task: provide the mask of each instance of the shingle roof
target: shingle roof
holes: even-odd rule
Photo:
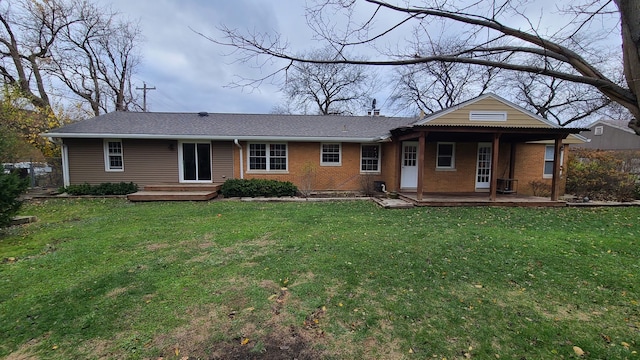
[[[113,112],[55,129],[46,134],[47,137],[112,137],[133,138],[137,137],[158,138],[170,138],[237,139],[243,140],[272,138],[277,139],[297,139],[310,141],[328,139],[359,141],[384,139],[391,135],[389,130],[407,125],[415,121],[415,118],[354,116],[287,115],[271,114],[237,114],[213,113],[202,116],[196,113]]]

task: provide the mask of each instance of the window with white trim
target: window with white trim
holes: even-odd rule
[[[545,178],[551,178],[553,177],[554,165],[554,160],[555,146],[553,145],[545,145],[544,165],[543,176]]]
[[[249,149],[248,156],[249,170],[264,171],[286,171],[288,167],[287,166],[288,161],[287,152],[287,143],[249,143]]]
[[[603,126],[596,126],[594,129],[594,135],[597,136],[601,136],[603,133]]]
[[[321,143],[321,155],[320,164],[323,166],[341,166],[341,143]]]
[[[361,172],[380,172],[380,145],[374,144],[361,144]]]
[[[104,151],[105,171],[109,171],[118,172],[124,171],[123,150],[122,141],[118,139],[104,139]]]
[[[437,145],[437,153],[436,168],[441,169],[455,169],[455,143],[449,142],[438,142]]]

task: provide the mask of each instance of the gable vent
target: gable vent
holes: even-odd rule
[[[507,113],[502,111],[470,111],[469,116],[469,120],[474,121],[507,121]]]

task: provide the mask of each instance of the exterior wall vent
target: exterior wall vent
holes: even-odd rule
[[[501,122],[507,120],[507,112],[501,111],[469,111],[469,120],[474,121],[492,121]]]

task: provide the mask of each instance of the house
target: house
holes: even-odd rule
[[[114,112],[65,126],[44,135],[62,144],[64,184],[131,181],[141,185],[169,183],[217,183],[233,178],[266,178],[293,182],[302,189],[332,191],[357,191],[373,181],[383,182],[389,191],[414,192],[419,200],[424,193],[455,193],[486,192],[493,201],[497,193],[514,191],[517,182],[519,194],[532,194],[529,183],[533,181],[547,182],[553,189],[551,198],[557,200],[562,188],[561,169],[569,143],[580,142],[572,135],[586,129],[562,128],[493,94],[487,94],[423,118],[368,116],[331,116],[235,114]]]
[[[601,120],[589,125],[589,132],[583,136],[589,140],[581,144],[575,145],[578,147],[583,148],[603,150],[640,150],[640,137],[633,130],[626,126],[619,125],[612,122]]]
[[[576,144],[576,147],[588,149],[608,151],[613,153],[616,158],[622,161],[621,171],[627,172],[633,174],[640,174],[640,137],[633,130],[626,126],[616,124],[608,121],[600,120],[589,126],[590,132],[584,135],[588,142]]]

